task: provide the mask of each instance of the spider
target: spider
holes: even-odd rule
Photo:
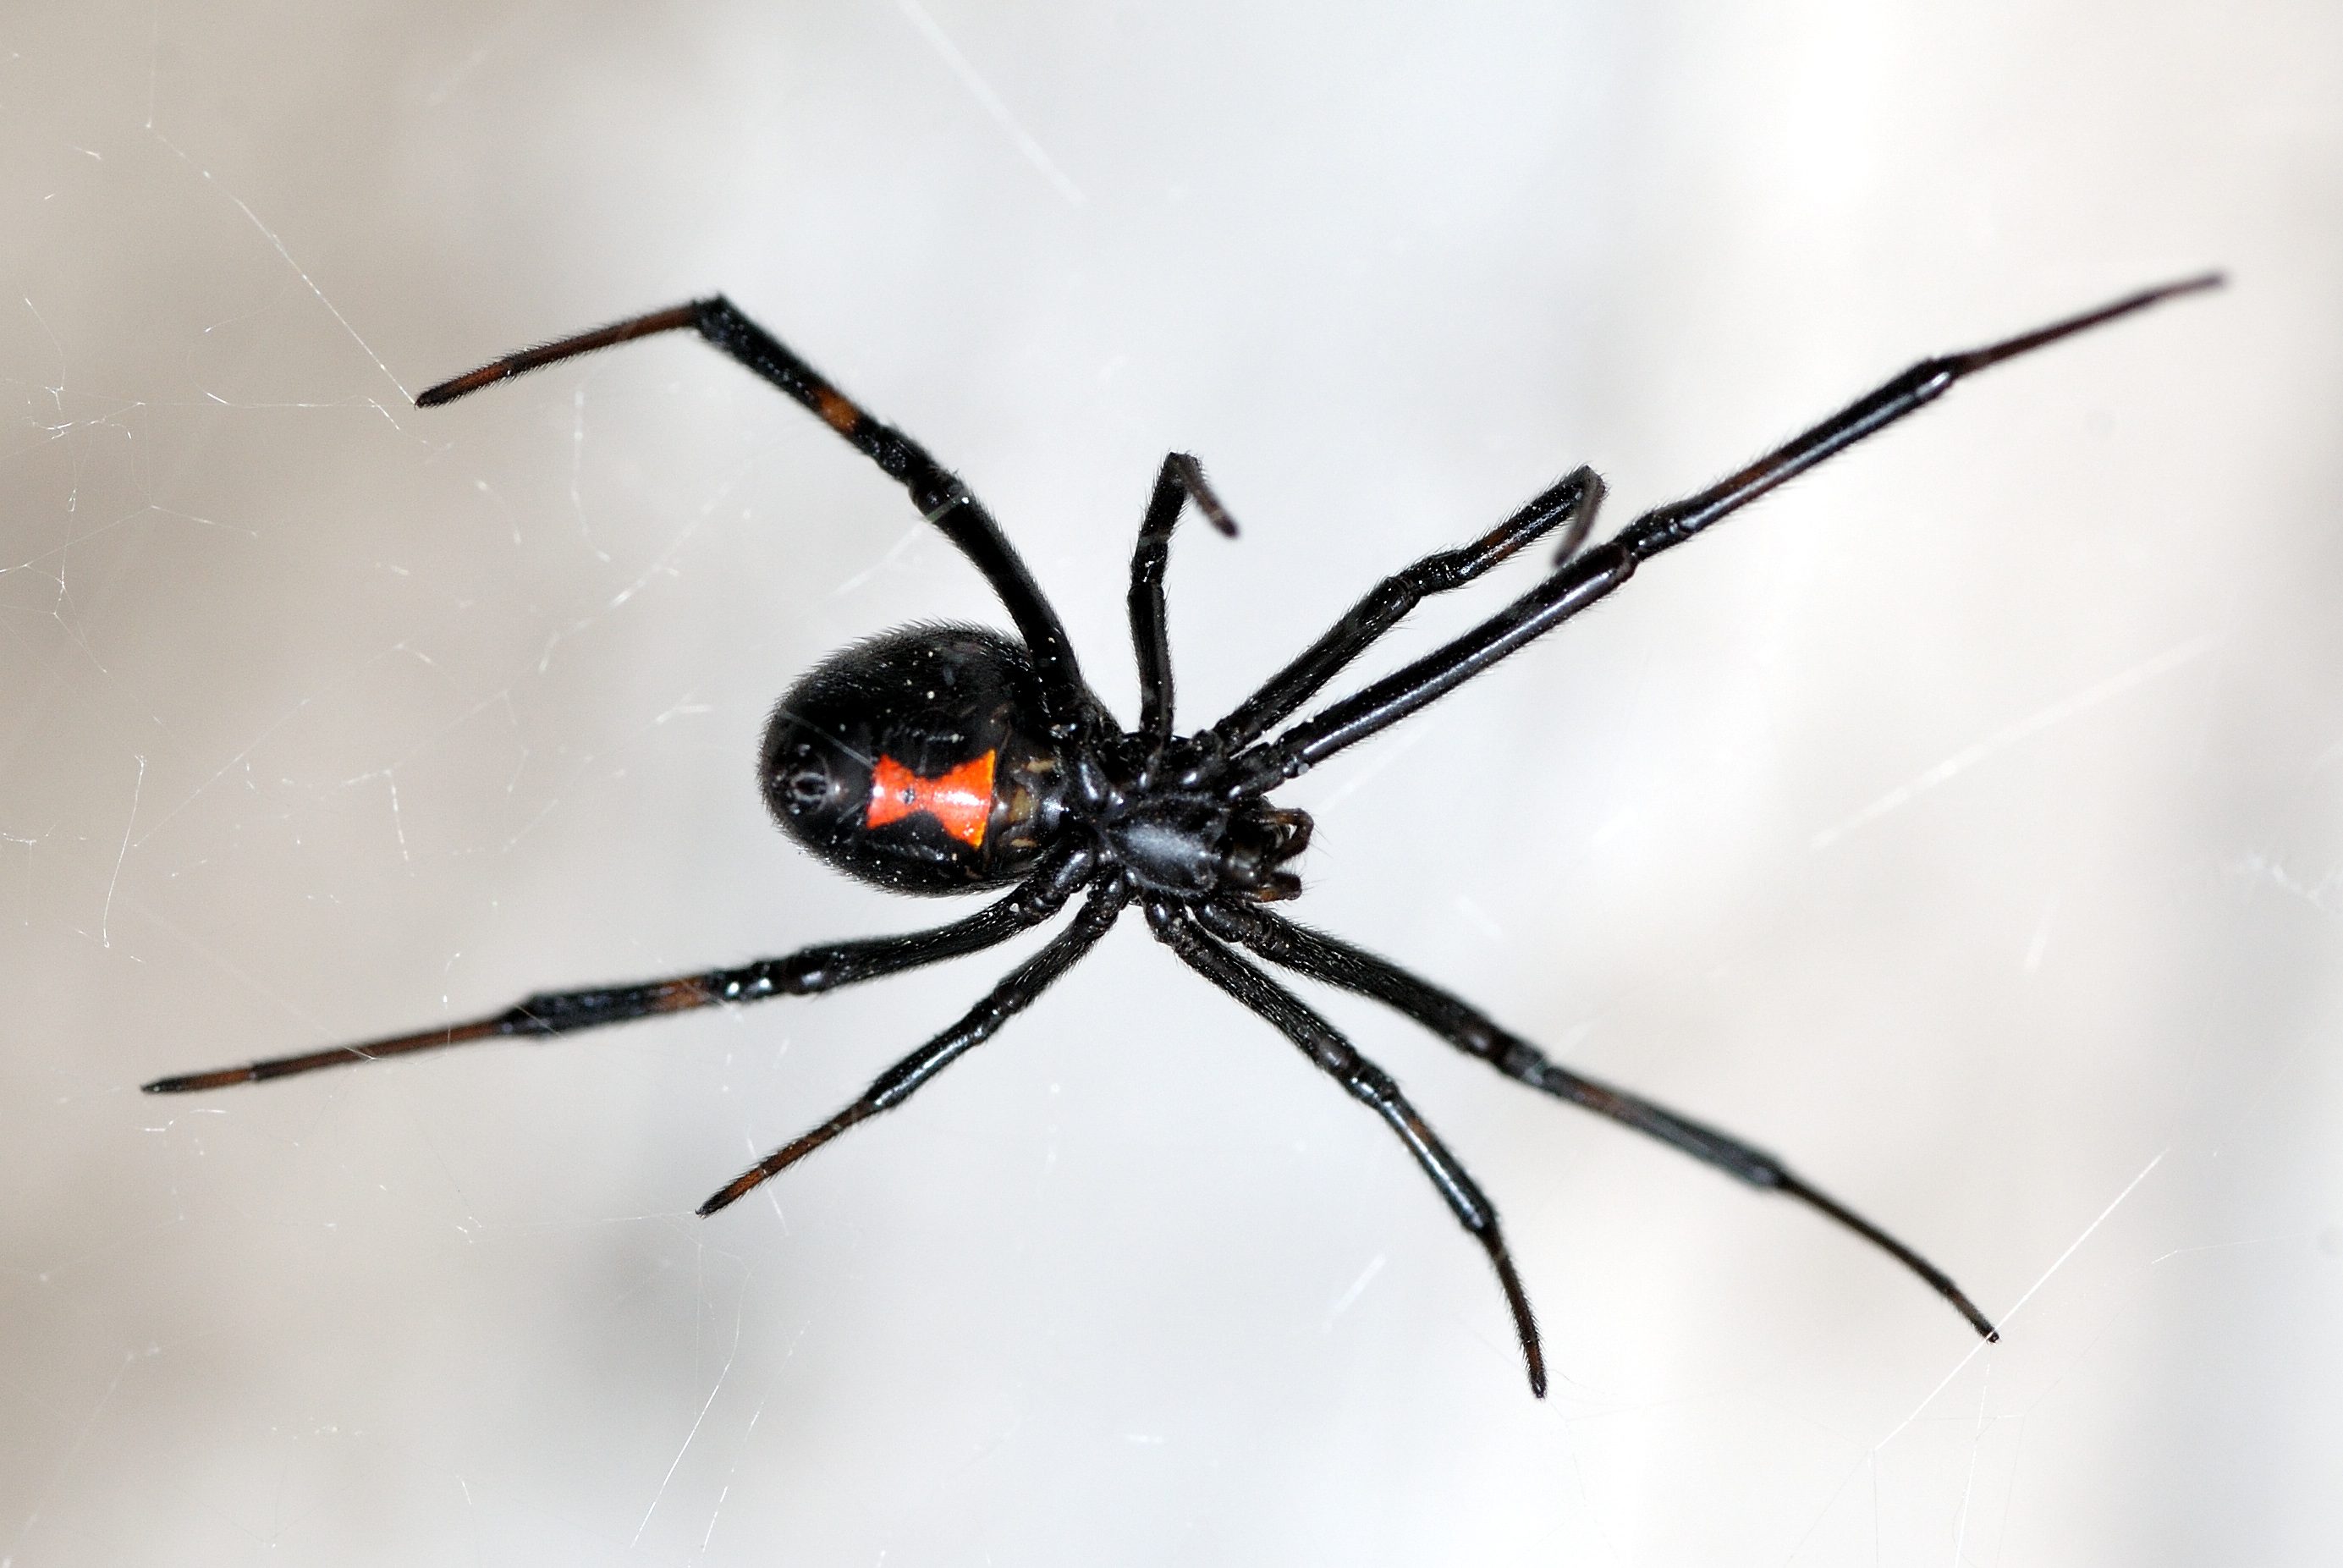
[[[1204,730],[1176,734],[1163,582],[1171,535],[1186,505],[1231,537],[1237,527],[1192,456],[1166,456],[1139,528],[1127,598],[1141,692],[1137,729],[1123,730],[1086,682],[1059,618],[993,518],[965,485],[904,434],[877,420],[720,295],[515,353],[420,393],[417,405],[432,407],[586,352],[669,331],[691,330],[808,408],[889,476],[980,572],[1006,608],[1019,638],[969,626],[915,626],[881,634],[828,658],[780,699],[764,733],[759,774],[767,805],[788,835],[842,872],[899,892],[938,895],[1010,887],[983,911],[920,932],[827,944],[706,973],[530,995],[501,1013],[395,1037],[153,1081],[148,1092],[191,1092],[495,1038],[554,1036],[641,1017],[826,991],[988,949],[1049,920],[1083,893],[1071,922],[952,1025],[890,1068],[844,1110],[746,1170],[698,1208],[711,1215],[858,1123],[896,1107],[1019,1013],[1088,953],[1131,904],[1180,960],[1269,1023],[1393,1130],[1495,1269],[1535,1395],[1546,1388],[1540,1335],[1491,1202],[1388,1075],[1254,960],[1373,999],[1512,1079],[1634,1129],[1757,1188],[1792,1197],[1896,1259],[1992,1341],[1996,1329],[1949,1277],[1913,1250],[1744,1140],[1563,1067],[1463,1000],[1376,955],[1285,919],[1267,907],[1302,893],[1292,865],[1312,838],[1308,814],[1270,803],[1272,789],[1407,717],[1611,594],[1644,563],[1993,365],[2221,280],[2210,274],[2149,289],[1984,347],[1921,361],[1715,485],[1644,513],[1602,543],[1587,543],[1605,487],[1591,467],[1570,472],[1485,535],[1391,575],[1234,710]],[[1297,710],[1427,597],[1459,589],[1549,533],[1559,540],[1548,575],[1498,612],[1431,653],[1293,723]]]

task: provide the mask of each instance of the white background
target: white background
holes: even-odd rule
[[[96,4],[19,6],[0,30],[0,1561],[8,1563],[2310,1563],[2332,1560],[2343,1413],[2341,515],[2343,20],[2332,5],[1819,3],[1769,6],[808,5]],[[1616,601],[1286,795],[1319,815],[1302,916],[1403,960],[1577,1063],[1758,1140],[1940,1261],[2010,1328],[1993,1351],[1881,1256],[1804,1212],[1504,1081],[1366,1003],[1324,1003],[1402,1081],[1502,1206],[1556,1375],[1532,1402],[1487,1268],[1382,1127],[1128,923],[1040,1007],[916,1100],[711,1221],[695,1203],[960,1012],[1013,952],[839,995],[160,1101],[145,1079],[482,1013],[541,987],[660,974],[941,917],[824,872],[762,821],[749,768],[764,709],[815,658],[861,634],[922,617],[1001,620],[974,574],[818,421],[688,340],[636,346],[425,414],[403,394],[517,346],[719,288],[966,475],[1029,556],[1111,703],[1131,701],[1121,601],[1131,529],[1162,451],[1201,453],[1247,531],[1182,533],[1171,584],[1186,719],[1222,711],[1388,569],[1474,534],[1580,460],[1612,478],[1612,520],[1703,483],[1907,363],[2214,264],[2235,284],[2001,369],[1649,570]],[[1534,579],[1526,565],[1423,613],[1373,666],[1418,652]]]

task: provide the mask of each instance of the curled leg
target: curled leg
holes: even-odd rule
[[[1463,587],[1559,525],[1566,525],[1554,558],[1557,567],[1574,554],[1591,528],[1605,488],[1593,468],[1582,467],[1541,493],[1487,535],[1461,548],[1430,555],[1377,585],[1324,634],[1212,729],[1224,753],[1242,749],[1295,710],[1427,597]]]
[[[173,1093],[208,1090],[460,1044],[506,1038],[544,1038],[628,1020],[709,1006],[743,1004],[778,996],[813,994],[970,953],[996,945],[1051,918],[1091,875],[1093,860],[1087,851],[1075,851],[1047,861],[1011,894],[968,919],[924,931],[810,947],[789,955],[699,974],[533,995],[504,1011],[477,1020],[357,1044],[269,1059],[237,1067],[160,1079],[143,1086],[146,1092]]]
[[[1216,529],[1232,538],[1238,532],[1235,523],[1205,478],[1202,467],[1192,456],[1174,451],[1165,457],[1141,524],[1131,564],[1128,607],[1139,671],[1141,706],[1139,727],[1151,755],[1160,753],[1172,738],[1173,685],[1166,623],[1164,584],[1170,539],[1183,504],[1192,500]]]
[[[703,1217],[722,1209],[852,1126],[900,1103],[954,1060],[990,1037],[1091,950],[1129,900],[1118,879],[1099,886],[1072,923],[1031,958],[1013,970],[956,1024],[890,1068],[858,1099],[829,1121],[771,1153],[703,1202],[697,1211]]]
[[[1382,1001],[1514,1080],[1644,1133],[1753,1186],[1791,1196],[1881,1249],[1931,1287],[1988,1341],[1999,1338],[1992,1323],[1945,1272],[1887,1232],[1808,1183],[1772,1154],[1664,1107],[1566,1070],[1469,1004],[1373,954],[1254,908],[1214,905],[1204,917],[1213,930],[1298,973]]]
[[[1384,1120],[1408,1148],[1465,1230],[1482,1245],[1494,1269],[1511,1311],[1534,1394],[1543,1398],[1546,1382],[1541,1344],[1531,1308],[1502,1234],[1494,1207],[1404,1097],[1394,1081],[1304,1003],[1201,930],[1182,909],[1151,903],[1147,915],[1158,936],[1190,966],[1284,1033],[1320,1068]]]

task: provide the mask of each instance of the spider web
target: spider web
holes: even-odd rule
[[[1345,7],[1032,9],[913,0],[825,11],[477,5],[312,15],[246,5],[46,7],[0,38],[5,497],[0,497],[0,959],[8,988],[0,1564],[819,1562],[2061,1563],[2325,1561],[2343,1388],[2338,692],[2335,408],[2343,42],[2317,6],[2198,17],[2070,2],[2005,12],[1520,8],[1456,25]],[[1994,375],[1664,564],[1612,605],[1290,792],[1319,818],[1301,917],[1403,960],[1577,1064],[1758,1140],[1946,1266],[2009,1330],[1991,1349],[1879,1256],[1803,1213],[1495,1079],[1368,1006],[1313,996],[1413,1097],[1498,1202],[1544,1329],[1554,1392],[1529,1400],[1487,1271],[1385,1132],[1129,926],[978,1058],[717,1221],[691,1206],[960,1012],[1028,943],[860,991],[166,1101],[135,1092],[154,1075],[476,1015],[538,988],[671,972],[946,915],[847,885],[789,851],[760,817],[748,762],[773,696],[822,653],[909,619],[1001,620],[972,573],[820,426],[695,344],[645,343],[422,415],[407,390],[521,343],[719,288],[970,477],[1030,557],[1109,701],[1131,709],[1122,572],[1146,487],[1167,444],[1201,453],[1246,531],[1181,536],[1171,590],[1183,717],[1208,719],[1394,566],[1470,536],[1582,458],[1611,477],[1616,524],[1915,358],[2210,263],[2237,286]],[[1531,581],[1526,566],[1418,615],[1362,673],[1392,668]]]

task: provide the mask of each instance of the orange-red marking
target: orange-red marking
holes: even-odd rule
[[[841,434],[850,434],[864,417],[858,407],[833,388],[824,385],[817,387],[814,392],[819,416],[836,431]]]
[[[936,778],[923,778],[890,757],[881,756],[874,771],[865,829],[876,829],[922,811],[933,817],[947,832],[975,849],[982,845],[993,804],[994,751],[990,750]]]

